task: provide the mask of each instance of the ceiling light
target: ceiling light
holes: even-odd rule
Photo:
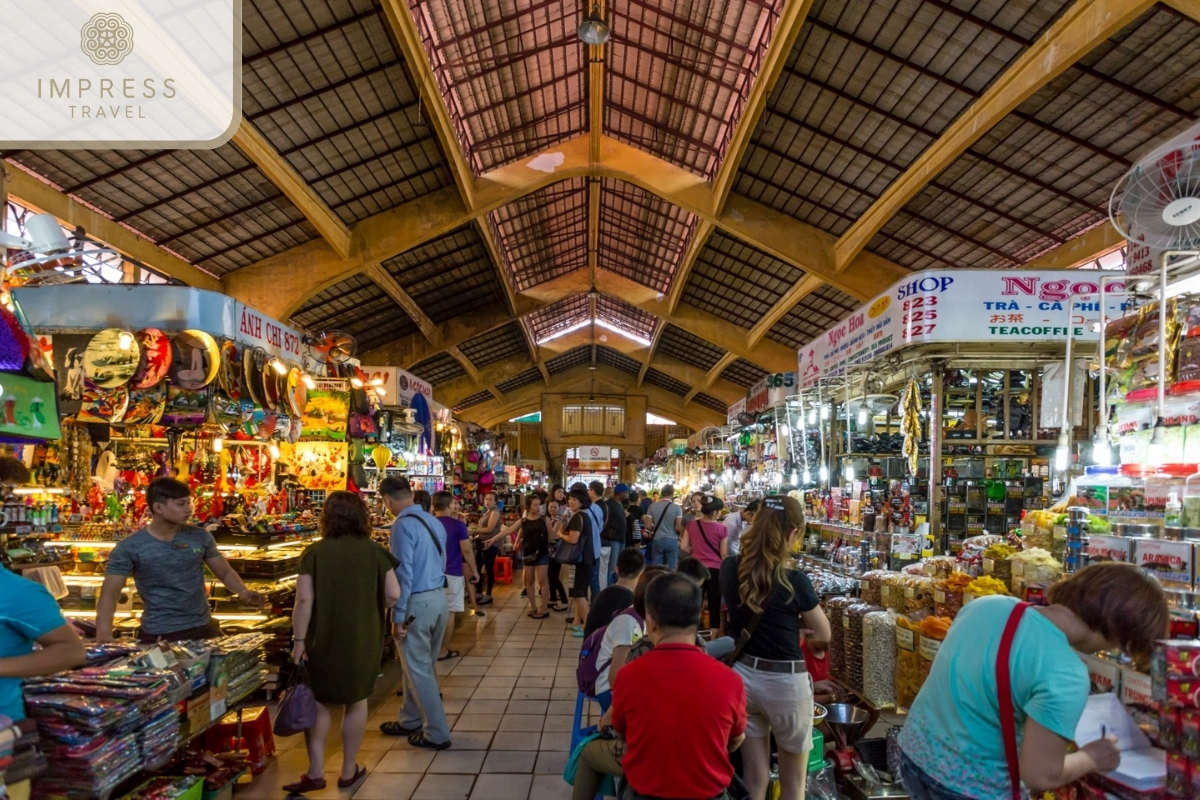
[[[361,379],[356,376],[350,378],[351,385],[355,388],[363,388],[365,384]]]
[[[857,418],[857,422],[858,426],[865,426],[868,421],[868,412],[865,405],[859,407]]]
[[[819,477],[821,482],[824,483],[828,482],[829,478],[829,471],[826,465],[822,464],[819,470]]]
[[[807,421],[810,426],[815,426],[817,422],[817,410],[815,406],[814,406],[809,409]]]
[[[383,386],[384,382],[383,378],[377,376],[372,378],[370,382],[372,386],[379,387]]]
[[[303,373],[302,380],[305,386],[309,390],[316,390],[316,385],[315,380],[307,373]]]
[[[272,459],[279,459],[281,454],[280,450],[278,446],[275,442],[271,442],[268,448],[269,453]]]
[[[588,45],[602,45],[607,42],[610,36],[610,28],[603,18],[599,3],[595,3],[592,8],[591,13],[582,21],[577,30],[578,37]]]
[[[288,371],[288,367],[280,359],[276,358],[270,361],[270,363],[275,372],[279,375],[286,375]]]
[[[820,408],[820,415],[822,420],[828,419],[830,415],[830,408],[828,405],[822,404]]]
[[[783,436],[785,437],[789,435],[789,426],[785,423],[781,423],[778,428],[779,435]]]
[[[219,453],[223,451],[224,447],[224,443],[223,438],[218,436],[212,440],[212,451],[215,453]]]
[[[844,472],[846,481],[852,483],[854,482],[855,478],[855,469],[853,465],[847,465]]]
[[[806,485],[812,482],[811,476],[811,472],[806,468],[803,473],[802,478],[802,482]]]

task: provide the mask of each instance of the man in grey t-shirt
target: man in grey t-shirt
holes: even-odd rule
[[[111,553],[97,606],[96,637],[99,642],[112,641],[114,616],[118,597],[128,578],[133,577],[143,604],[140,635],[142,643],[210,638],[221,635],[219,624],[212,619],[205,587],[204,565],[246,604],[261,606],[264,598],[248,588],[217,549],[214,539],[208,531],[187,524],[192,512],[190,490],[186,484],[170,478],[157,478],[147,487],[146,500],[153,518],[149,524],[118,544]]]
[[[676,568],[679,554],[679,536],[677,524],[682,514],[682,508],[674,502],[674,486],[668,485],[662,488],[660,495],[661,499],[652,504],[643,518],[643,538],[648,534],[653,537],[647,555],[647,564],[665,564],[672,570]]]

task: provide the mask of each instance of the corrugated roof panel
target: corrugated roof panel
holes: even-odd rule
[[[641,339],[648,341],[652,339],[658,320],[655,316],[618,298],[605,295],[601,295],[596,299],[598,319],[609,323],[628,332]]]
[[[535,342],[540,343],[548,340],[574,326],[589,319],[589,305],[587,296],[583,294],[573,295],[530,313],[527,317]]]
[[[648,368],[644,377],[644,381],[681,396],[685,396],[689,392],[691,387],[684,383],[652,367]]]
[[[466,375],[466,371],[456,359],[447,353],[441,352],[430,357],[407,369],[434,386],[459,377]]]
[[[671,324],[668,324],[659,340],[657,353],[669,355],[691,365],[707,370],[711,369],[726,354],[725,350],[705,340]]]
[[[586,178],[573,178],[541,189],[488,214],[495,233],[498,247],[516,291],[524,291],[546,281],[587,266],[588,200]]]
[[[602,181],[599,229],[599,266],[657,291],[666,292],[694,231],[696,222],[695,216],[633,184],[605,177]]]
[[[699,392],[693,399],[693,402],[720,413],[726,413],[729,406],[718,398],[703,392]]]
[[[591,345],[581,345],[546,361],[546,369],[552,375],[560,373],[579,365],[591,363]]]
[[[476,309],[505,306],[506,300],[496,267],[478,230],[473,224],[469,224],[386,261],[382,265],[433,321],[440,323]]]
[[[460,350],[475,367],[480,368],[509,359],[518,357],[529,358],[529,351],[519,322],[513,322],[500,328],[487,332],[465,342],[460,346]]]
[[[343,330],[356,338],[359,354],[394,340],[418,332],[418,327],[399,306],[394,303],[378,285],[361,275],[355,275],[316,294],[302,305],[292,318],[294,324],[315,333],[331,330]]]
[[[752,386],[768,374],[766,370],[742,358],[738,358],[723,370],[720,377],[738,385],[747,388]]]
[[[718,231],[712,235],[693,266],[683,297],[686,302],[745,328],[750,328],[796,283],[804,277],[804,273],[794,267]]]
[[[522,372],[515,376],[497,384],[496,387],[501,393],[507,394],[525,386],[534,384],[542,381],[543,377],[541,372],[537,367],[533,367]]]
[[[639,374],[642,363],[613,348],[601,344],[597,349],[597,361],[615,368],[623,372],[633,375]]]
[[[460,402],[452,408],[454,412],[460,412],[488,401],[495,399],[490,391],[484,390],[471,395]]]

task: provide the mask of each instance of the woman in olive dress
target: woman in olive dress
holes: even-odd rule
[[[308,683],[318,703],[317,722],[305,735],[310,767],[300,780],[283,788],[297,794],[325,789],[325,741],[331,725],[331,706],[344,706],[342,725],[343,762],[338,788],[352,787],[365,777],[366,768],[355,763],[368,717],[368,698],[372,695],[381,664],[387,610],[399,599],[400,589],[395,569],[399,562],[385,549],[371,540],[368,510],[361,498],[347,490],[329,493],[324,505],[321,522],[322,539],[308,547],[301,557],[293,619],[294,644],[292,657],[296,664],[305,663]]]

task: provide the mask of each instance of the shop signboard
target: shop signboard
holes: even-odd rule
[[[744,397],[728,407],[727,412],[727,425],[737,425],[739,415],[746,412],[747,399]]]
[[[361,368],[371,383],[377,379],[383,382],[379,385],[385,392],[381,398],[383,405],[408,407],[416,394],[422,394],[431,402],[433,398],[431,384],[398,367],[390,366],[372,366],[362,365]]]
[[[340,379],[316,379],[314,389],[308,391],[307,402],[302,419],[302,438],[307,439],[325,439],[345,442],[347,436],[350,389],[348,381]]]
[[[1097,341],[1098,335],[1091,324],[1099,319],[1099,278],[1119,273],[1095,271],[968,270],[928,270],[906,278],[800,349],[798,361],[800,387],[814,386],[819,379],[840,376],[850,369],[905,346],[935,343],[1011,343],[1018,346],[1032,342],[1066,341],[1068,330],[1077,341]],[[1121,317],[1126,303],[1121,282],[1106,286],[1107,317]]]
[[[796,394],[797,372],[773,373],[763,377],[749,390],[744,407],[746,413],[758,413],[770,408],[775,408],[784,404],[787,396]]]
[[[17,289],[12,294],[35,333],[81,333],[115,327],[131,330],[155,328],[171,333],[192,329],[202,330],[216,337],[263,349],[269,354],[290,363],[303,364],[306,351],[302,335],[297,331],[224,294],[182,286],[70,284]]]

